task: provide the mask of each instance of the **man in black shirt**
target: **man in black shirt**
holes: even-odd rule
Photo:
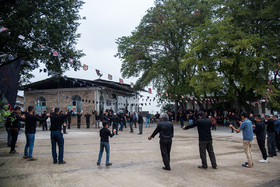
[[[268,155],[269,153],[268,157],[278,156],[277,155],[276,151],[275,138],[275,124],[274,126],[275,121],[274,120],[269,117],[271,116],[266,116],[266,121],[267,129],[266,127],[267,133],[267,139]]]
[[[68,110],[67,114],[68,128],[69,129],[70,129],[71,123],[71,118],[73,110]]]
[[[118,129],[119,119],[116,113],[114,113],[114,116],[112,118],[112,124],[113,122],[112,127],[112,131],[116,130],[116,132],[115,132],[117,136],[118,134]]]
[[[138,116],[137,123],[139,127],[139,131],[138,135],[141,135],[142,134],[143,126],[143,118],[140,112],[138,112]]]
[[[197,126],[199,137],[199,143],[200,157],[202,161],[202,165],[200,166],[197,167],[199,168],[205,169],[207,168],[206,151],[207,149],[211,162],[213,168],[216,169],[217,167],[215,156],[212,143],[211,128],[211,121],[207,118],[205,117],[205,113],[201,111],[200,113],[199,111],[199,119],[192,125],[186,126],[181,129],[186,130]]]
[[[87,112],[85,116],[86,118],[86,125],[88,129],[90,126],[90,119],[91,115]]]
[[[267,152],[265,146],[265,141],[266,137],[265,126],[264,122],[262,120],[260,115],[256,115],[254,119],[255,123],[256,121],[255,127],[253,131],[256,135],[257,142],[260,149],[262,153],[263,159],[264,160],[260,160],[258,161],[262,163],[266,163],[268,162],[267,157]]]
[[[108,121],[103,121],[102,123],[103,127],[100,131],[100,150],[98,158],[97,165],[100,165],[104,149],[105,147],[106,155],[106,166],[109,166],[113,164],[109,162],[110,156],[110,150],[109,139],[109,135],[111,138],[113,137],[115,132],[116,132],[116,130],[115,128],[112,134],[111,133],[109,129],[108,130],[109,125]]]
[[[24,151],[24,155],[23,158],[26,159],[28,158],[28,161],[36,161],[37,159],[33,157],[32,153],[33,153],[34,142],[35,138],[36,128],[36,121],[43,121],[47,119],[49,115],[50,114],[46,114],[45,118],[41,118],[41,117],[37,115],[33,115],[35,110],[33,106],[29,106],[28,109],[28,113],[26,113],[25,118],[25,127],[26,143]]]
[[[14,112],[12,112],[11,117],[13,120],[11,122],[10,131],[12,139],[11,142],[11,147],[10,154],[19,154],[15,149],[16,142],[18,137],[18,133],[21,123],[20,125],[20,121],[25,121],[25,116],[20,116],[21,113],[20,108],[21,107],[16,106]]]
[[[50,126],[51,136],[52,151],[53,163],[56,164],[57,162],[57,157],[56,144],[58,144],[59,150],[59,157],[58,155],[59,164],[63,164],[67,163],[63,160],[64,148],[64,140],[63,135],[61,131],[66,118],[67,118],[67,115],[59,114],[60,109],[56,107],[53,114],[51,116],[51,128]]]
[[[78,112],[77,115],[77,128],[80,128],[81,124],[81,118],[82,114]]]
[[[172,141],[173,136],[174,132],[173,125],[169,120],[168,122],[168,115],[166,114],[164,114],[162,115],[163,121],[158,124],[152,135],[148,137],[148,140],[150,140],[155,137],[159,132],[161,134],[159,135],[160,141],[160,146],[163,163],[166,166],[161,169],[167,170],[171,170],[170,165],[170,156]]]

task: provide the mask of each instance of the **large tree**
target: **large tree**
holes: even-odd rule
[[[246,107],[246,101],[253,102],[262,99],[269,99],[271,101],[271,106],[275,108],[279,107],[279,100],[277,101],[278,94],[277,89],[277,81],[276,76],[272,84],[268,85],[279,60],[279,19],[280,17],[278,12],[279,4],[275,1],[241,0],[217,0],[213,6],[213,13],[210,19],[203,25],[197,28],[194,34],[194,41],[190,47],[190,49],[185,57],[182,67],[193,64],[197,65],[196,72],[196,76],[192,76],[191,84],[197,92],[201,93],[206,92],[226,97],[228,99],[237,104],[237,108]]]
[[[60,74],[71,67],[77,70],[81,65],[79,59],[84,55],[81,50],[76,50],[75,45],[80,35],[76,33],[81,18],[79,14],[79,9],[83,6],[83,1],[79,0],[71,0],[67,1],[59,0],[39,0],[35,1],[27,0],[2,0],[0,4],[0,25],[9,29],[0,33],[0,51],[2,57],[5,53],[10,58],[1,58],[0,64],[5,63],[11,59],[21,58],[26,62],[22,65],[21,76],[22,80],[27,80],[33,76],[29,73],[37,67],[39,62],[40,62],[45,64],[48,71],[56,72]],[[25,36],[25,40],[18,38],[19,35]],[[54,51],[58,52],[58,56],[51,55]],[[73,63],[69,64],[69,59],[73,59]]]
[[[192,33],[195,27],[203,23],[209,11],[209,3],[202,3],[198,0],[155,0],[155,6],[149,9],[137,28],[132,32],[131,36],[125,36],[117,39],[118,49],[117,55],[122,61],[122,67],[121,72],[124,77],[138,77],[136,87],[145,86],[151,83],[162,93],[167,92],[178,96],[174,98],[176,103],[175,110],[177,109],[177,105],[179,100],[179,95],[188,93],[192,95],[193,89],[187,84],[185,84],[185,80],[188,80],[193,74],[193,69],[188,67],[182,69],[178,68],[186,53],[186,49],[192,41]]]

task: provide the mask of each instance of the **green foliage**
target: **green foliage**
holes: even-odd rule
[[[179,68],[180,64],[183,59],[186,52],[185,49],[190,43],[191,35],[194,27],[202,23],[209,10],[208,9],[207,3],[201,3],[197,0],[190,0],[186,1],[182,0],[159,0],[155,2],[155,7],[149,9],[134,32],[132,32],[131,36],[125,36],[117,39],[118,49],[117,55],[122,61],[122,75],[125,77],[138,77],[136,88],[141,85],[145,86],[151,83],[159,90],[162,92],[167,91],[171,93],[183,94],[187,92],[191,92],[192,88],[185,84],[185,80],[192,75],[192,69],[187,68],[183,69]]]
[[[11,113],[9,109],[9,107],[5,102],[1,100],[0,103],[0,127],[4,127],[3,126],[7,117],[11,115]]]
[[[278,66],[280,50],[279,32],[280,28],[279,20],[280,16],[279,11],[280,5],[278,1],[244,0],[157,0],[154,7],[148,10],[135,31],[129,36],[122,37],[117,40],[118,48],[117,56],[122,60],[122,74],[126,77],[138,77],[138,85],[146,85],[152,82],[155,87],[160,91],[174,94],[193,95],[197,97],[205,96],[219,97],[238,103],[239,108],[246,105],[246,101],[253,102],[267,97],[272,108],[279,109],[279,82],[273,73]],[[272,79],[271,85],[266,84]]]
[[[31,76],[30,71],[38,67],[38,63],[40,62],[44,63],[49,71],[53,71],[61,73],[67,70],[71,67],[77,70],[81,65],[79,59],[84,55],[81,50],[77,50],[75,46],[80,35],[76,33],[78,27],[80,23],[78,21],[82,19],[79,14],[79,10],[82,6],[84,2],[80,0],[72,0],[68,1],[58,0],[40,0],[36,1],[26,0],[11,1],[5,0],[1,2],[0,9],[0,25],[8,28],[8,30],[0,33],[0,53],[9,54],[14,58],[21,58],[26,61],[21,70],[22,80],[28,80]],[[49,49],[41,49],[39,44],[57,51],[59,52],[59,57],[52,56],[52,51]],[[68,62],[69,58],[74,59],[74,64],[71,66]],[[25,36],[25,41],[18,38],[19,34]],[[8,59],[1,59],[0,64],[6,62]]]

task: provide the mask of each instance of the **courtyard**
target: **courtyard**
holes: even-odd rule
[[[67,163],[63,165],[53,164],[51,153],[50,131],[43,131],[38,126],[35,140],[35,144],[33,154],[37,161],[28,161],[22,158],[25,142],[25,136],[23,131],[19,136],[16,149],[21,154],[15,155],[9,154],[9,149],[6,145],[6,132],[2,130],[0,134],[0,187],[33,186],[80,186],[151,186],[155,187],[160,186],[248,186],[279,186],[280,178],[280,154],[276,157],[270,158],[268,163],[260,163],[257,161],[261,159],[261,154],[255,139],[253,142],[252,149],[254,168],[250,169],[241,166],[246,160],[242,145],[242,134],[231,133],[231,129],[224,127],[218,127],[216,131],[212,131],[214,149],[218,166],[216,170],[211,168],[209,157],[207,158],[209,169],[203,170],[196,167],[201,164],[198,148],[198,136],[196,128],[185,131],[181,130],[178,125],[175,125],[173,142],[171,153],[171,171],[162,170],[163,165],[160,153],[158,136],[150,141],[146,138],[152,133],[156,126],[154,123],[149,129],[144,126],[142,135],[137,135],[139,129],[134,129],[134,133],[129,133],[129,128],[125,129],[117,135],[110,139],[110,149],[111,153],[110,161],[114,164],[109,167],[105,167],[105,155],[103,155],[101,166],[97,166],[96,163],[99,151],[99,130],[94,128],[86,129],[83,125],[80,130],[73,126],[64,137],[65,144],[64,149],[64,159]]]

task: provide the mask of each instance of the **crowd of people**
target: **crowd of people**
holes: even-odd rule
[[[205,169],[208,167],[206,159],[206,151],[208,152],[213,169],[217,169],[217,165],[212,142],[211,130],[216,130],[216,126],[228,126],[234,131],[238,133],[242,131],[243,135],[243,145],[248,161],[243,164],[244,167],[253,168],[251,149],[253,134],[255,132],[258,145],[261,151],[263,158],[260,162],[264,163],[268,162],[268,157],[272,157],[277,156],[276,148],[280,152],[280,121],[277,116],[259,115],[253,115],[252,113],[248,115],[244,112],[237,116],[234,112],[225,112],[221,113],[214,111],[189,111],[179,111],[177,118],[180,121],[181,129],[186,130],[197,126],[199,137],[199,151],[202,164],[199,168]],[[106,159],[106,166],[113,165],[109,161],[110,154],[109,141],[109,137],[113,137],[129,125],[130,133],[133,133],[135,128],[139,128],[139,135],[143,134],[143,125],[145,120],[147,128],[151,127],[151,122],[155,121],[157,125],[156,129],[148,139],[150,140],[160,133],[160,148],[164,165],[163,169],[167,170],[171,170],[170,163],[170,154],[174,130],[173,123],[175,120],[175,116],[173,112],[164,113],[162,116],[157,112],[154,116],[148,112],[143,117],[140,111],[131,113],[121,111],[115,112],[111,109],[104,111],[104,114],[99,114],[95,111],[90,114],[87,112],[84,116],[86,119],[86,127],[90,129],[90,119],[93,114],[94,118],[94,124],[95,128],[100,128],[101,123],[103,127],[100,131],[100,150],[98,158],[97,165],[100,165],[101,160],[104,148],[107,154]],[[15,107],[11,114],[7,119],[5,124],[8,135],[8,146],[11,147],[10,154],[19,154],[15,149],[18,133],[21,127],[21,122],[24,122],[25,128],[26,143],[23,157],[29,161],[36,161],[37,159],[33,157],[33,152],[37,123],[39,121],[43,131],[48,129],[46,118],[50,118],[50,123],[51,139],[53,163],[65,164],[66,163],[63,159],[64,145],[64,140],[62,132],[66,134],[66,127],[71,128],[71,117],[75,108],[70,109],[64,113],[58,108],[54,108],[50,113],[36,114],[33,106],[29,106],[27,111],[22,112],[19,107]],[[81,113],[77,113],[77,128],[81,128]],[[268,154],[264,145],[267,140]],[[57,157],[56,146],[58,145],[59,149],[59,153]],[[112,133],[108,128],[112,127]]]

